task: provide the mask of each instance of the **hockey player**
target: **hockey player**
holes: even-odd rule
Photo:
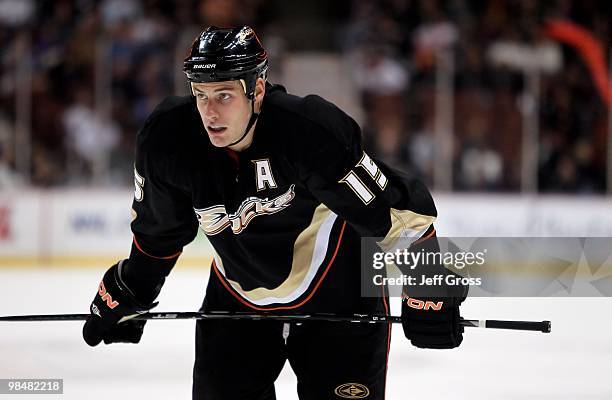
[[[194,239],[199,225],[210,241],[215,251],[202,311],[299,313],[378,314],[389,312],[386,294],[374,299],[360,296],[360,237],[384,237],[380,246],[389,248],[398,235],[414,240],[434,236],[435,206],[424,184],[388,167],[362,151],[359,125],[344,112],[318,96],[297,97],[286,93],[282,86],[266,83],[267,55],[251,27],[228,29],[209,27],[196,38],[184,65],[192,96],[166,98],[148,118],[137,137],[132,231],[134,236],[130,257],[112,266],[103,277],[82,334],[87,343],[139,342],[145,322],[128,318],[151,309],[162,286],[184,247]],[[274,382],[288,359],[298,378],[298,395],[303,400],[343,398],[383,399],[391,325],[311,322],[300,324],[265,321],[200,320],[196,327],[196,356],[193,375],[193,398],[213,400],[275,400]],[[403,301],[402,314],[404,333],[419,348],[452,348],[461,344],[463,328],[459,324],[459,305],[464,297],[446,297],[440,310],[418,310]]]

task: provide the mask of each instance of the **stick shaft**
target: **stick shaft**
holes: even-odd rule
[[[167,320],[212,319],[253,320],[271,320],[289,322],[322,321],[364,323],[401,323],[401,316],[369,315],[358,314],[346,316],[331,314],[303,314],[289,315],[218,312],[155,312],[138,315],[133,319],[144,320]],[[503,329],[537,331],[548,333],[551,327],[550,321],[515,321],[493,320],[472,320],[464,319],[459,323],[466,327],[472,327],[496,329]],[[0,322],[45,321],[84,321],[91,314],[54,314],[52,315],[25,315],[0,317]]]
[[[517,321],[495,320],[464,320],[464,321],[479,327],[488,328],[499,329],[520,330],[539,331],[545,333],[549,333],[551,330],[551,321]]]

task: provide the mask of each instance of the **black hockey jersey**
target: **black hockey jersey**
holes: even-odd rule
[[[194,239],[198,228],[206,234],[215,251],[213,269],[228,291],[242,303],[256,309],[289,309],[299,307],[312,297],[321,283],[338,262],[356,264],[342,267],[351,270],[359,277],[359,236],[385,237],[380,246],[389,248],[394,237],[420,238],[431,226],[437,214],[430,194],[422,183],[375,160],[362,150],[360,129],[356,122],[334,105],[317,96],[299,97],[287,94],[282,86],[268,85],[251,146],[238,153],[211,145],[197,110],[194,97],[171,97],[164,100],[151,115],[138,135],[135,168],[135,191],[132,228],[134,241],[130,264],[162,263],[170,269],[184,246]]]

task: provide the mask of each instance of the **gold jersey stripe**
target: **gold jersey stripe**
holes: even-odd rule
[[[246,291],[241,287],[240,283],[227,278],[221,257],[217,253],[215,257],[216,265],[227,281],[238,294],[250,302],[257,305],[267,305],[275,303],[287,303],[295,300],[307,291],[324,261],[328,251],[330,234],[337,216],[321,203],[315,210],[310,225],[299,234],[294,244],[292,265],[288,276],[280,285],[272,289],[261,287]]]

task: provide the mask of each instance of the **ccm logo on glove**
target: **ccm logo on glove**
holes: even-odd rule
[[[98,293],[102,300],[103,301],[105,301],[107,306],[111,309],[113,309],[119,305],[119,302],[113,300],[112,296],[108,293],[103,282],[104,281],[101,281],[99,287]]]
[[[419,310],[426,310],[426,311],[430,310],[437,311],[441,310],[444,303],[443,301],[435,302],[429,301],[425,301],[408,297],[404,297],[407,305],[411,308]]]

